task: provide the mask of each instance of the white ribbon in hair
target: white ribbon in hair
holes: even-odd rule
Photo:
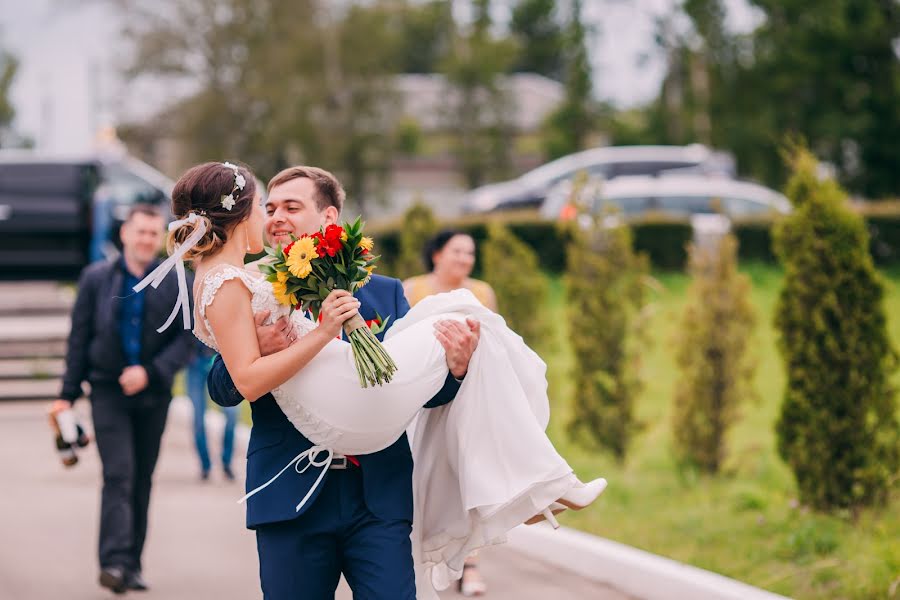
[[[187,285],[183,256],[199,242],[207,231],[206,220],[202,219],[195,213],[191,213],[184,219],[174,221],[167,226],[170,232],[184,225],[196,223],[194,230],[182,244],[176,245],[170,256],[133,288],[135,292],[140,292],[149,285],[156,289],[164,280],[173,267],[176,269],[179,290],[177,302],[167,320],[157,331],[161,333],[169,327],[176,317],[180,307],[183,319],[183,325],[185,330],[191,329],[190,300]]]

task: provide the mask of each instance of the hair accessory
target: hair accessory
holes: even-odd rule
[[[184,330],[191,329],[190,306],[190,300],[183,261],[183,256],[199,242],[207,230],[206,221],[200,219],[197,213],[191,212],[186,218],[174,221],[167,228],[171,232],[183,226],[193,225],[194,229],[180,245],[176,245],[170,256],[133,288],[135,292],[139,292],[151,285],[155,289],[163,282],[170,271],[174,268],[176,272],[179,294],[175,305],[167,320],[157,331],[161,333],[171,325],[180,311],[182,314]]]
[[[229,162],[223,162],[223,166],[232,170],[235,177],[234,186],[228,195],[223,195],[221,199],[221,206],[229,211],[233,208],[236,200],[234,196],[234,192],[240,190],[242,192],[246,184],[246,180],[239,170],[239,167]]]

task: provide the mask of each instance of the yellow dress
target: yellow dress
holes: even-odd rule
[[[427,274],[410,278],[406,281],[404,286],[407,290],[407,299],[411,306],[414,306],[423,299],[439,292],[432,284],[432,278]],[[490,285],[486,282],[475,279],[469,278],[463,287],[471,291],[478,301],[483,305],[490,309],[494,310],[493,306],[495,295]]]

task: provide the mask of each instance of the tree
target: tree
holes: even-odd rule
[[[10,125],[15,115],[15,110],[9,98],[9,92],[18,68],[18,62],[16,58],[4,50],[0,49],[0,145],[4,140],[4,132]]]
[[[191,161],[237,157],[253,165],[261,177],[268,177],[287,165],[311,162],[335,172],[343,179],[351,203],[364,214],[369,201],[378,195],[387,173],[395,143],[397,104],[392,85],[399,58],[401,28],[389,1],[346,6],[311,0],[169,0],[162,2],[128,0],[122,5],[135,48],[128,74],[134,77],[150,74],[193,84],[198,91],[173,103],[165,112],[177,138],[186,146]]]
[[[488,227],[488,239],[483,243],[481,252],[483,264],[484,278],[494,289],[497,297],[498,311],[506,320],[511,329],[521,335],[529,346],[536,348],[546,342],[547,330],[546,323],[542,317],[547,295],[546,282],[541,272],[537,255],[534,250],[519,239],[503,225],[498,223],[491,223]]]
[[[856,190],[874,197],[896,193],[900,188],[900,172],[896,167],[896,140],[900,138],[900,67],[895,44],[900,35],[900,3],[881,0],[830,0],[816,4],[816,11],[810,12],[808,3],[798,0],[753,0],[752,4],[765,14],[765,20],[753,36],[754,62],[747,72],[744,87],[761,84],[760,92],[765,99],[761,117],[773,136],[759,152],[770,154],[766,170],[781,177],[784,168],[772,150],[785,132],[795,132],[805,137],[816,154],[838,166],[842,179]]]
[[[514,71],[537,73],[562,82],[564,78],[563,52],[565,47],[565,34],[558,17],[555,0],[520,0],[513,9],[510,24],[510,32],[517,41],[520,52],[514,67]]]
[[[727,32],[723,0],[683,0],[676,15],[662,21],[658,40],[668,57],[669,67],[649,125],[659,140],[669,143],[704,142],[734,151],[742,171],[779,188],[788,175],[777,151],[787,133],[802,135],[820,157],[835,165],[842,181],[855,191],[874,197],[896,194],[900,186],[900,171],[895,168],[894,147],[900,135],[900,66],[894,42],[900,37],[900,3],[881,0],[828,0],[816,4],[814,11],[802,0],[750,0],[763,18],[758,28],[746,35]],[[672,26],[679,14],[689,16],[691,30],[681,31]]]
[[[571,17],[566,38],[565,71],[566,96],[562,106],[549,116],[545,125],[545,151],[549,158],[555,158],[584,149],[589,135],[595,127],[596,111],[592,97],[592,74],[586,44],[586,33],[582,18],[582,0],[573,0]]]
[[[393,276],[400,279],[404,279],[424,273],[426,270],[422,255],[425,244],[437,231],[438,226],[433,211],[424,202],[418,201],[409,207],[404,214],[402,228],[400,233],[399,250],[396,262],[393,266]]]
[[[630,440],[637,428],[633,405],[641,388],[638,369],[638,359],[642,345],[646,342],[642,310],[646,304],[646,278],[649,268],[646,256],[634,254],[630,229],[616,215],[596,215],[588,230],[574,229],[567,251],[566,285],[568,298],[567,319],[575,360],[573,377],[575,393],[573,417],[567,428],[575,439],[589,446],[608,450],[620,461],[624,461]],[[577,184],[574,198],[580,193]]]
[[[709,473],[718,473],[726,454],[726,434],[736,419],[738,406],[752,394],[753,363],[747,355],[755,319],[749,296],[751,287],[749,278],[737,270],[737,238],[732,234],[728,234],[706,246],[692,245],[690,249],[690,270],[692,281],[688,294],[688,303],[681,321],[677,342],[676,359],[680,372],[675,394],[673,428],[676,451],[683,460]]]
[[[775,250],[786,271],[776,310],[776,325],[787,377],[780,416],[776,428],[779,452],[794,472],[802,502],[822,510],[862,506],[885,501],[900,464],[900,426],[897,421],[896,391],[890,381],[900,359],[888,336],[884,299],[884,286],[868,251],[868,234],[862,218],[848,208],[845,194],[834,181],[817,179],[817,159],[808,150],[795,150],[791,159],[793,175],[786,189],[795,211],[774,229]]]
[[[508,71],[517,53],[514,43],[508,39],[494,39],[490,32],[489,0],[476,0],[475,5],[475,17],[469,32],[459,32],[454,41],[453,51],[441,65],[451,87],[448,103],[450,127],[454,141],[454,152],[469,187],[477,187],[489,179],[507,177],[510,173],[513,130],[509,121],[510,101],[502,87],[502,75]]]
[[[404,3],[402,10],[402,28],[400,55],[400,72],[425,74],[437,72],[444,57],[450,52],[456,30],[452,12],[452,3],[448,0],[431,0],[420,3]]]

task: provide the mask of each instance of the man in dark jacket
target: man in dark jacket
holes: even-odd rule
[[[99,542],[100,584],[118,593],[131,589],[146,589],[141,572],[141,556],[147,529],[147,518],[152,476],[157,459],[170,401],[173,377],[189,360],[192,349],[192,333],[173,326],[160,334],[155,330],[165,321],[178,294],[177,278],[173,272],[153,294],[136,294],[131,288],[154,268],[163,242],[165,219],[153,206],[135,205],[121,229],[123,252],[118,260],[91,264],[82,272],[74,307],[66,359],[66,366],[59,403],[73,404],[82,394],[82,382],[89,381],[93,424],[103,469],[103,482]]]

